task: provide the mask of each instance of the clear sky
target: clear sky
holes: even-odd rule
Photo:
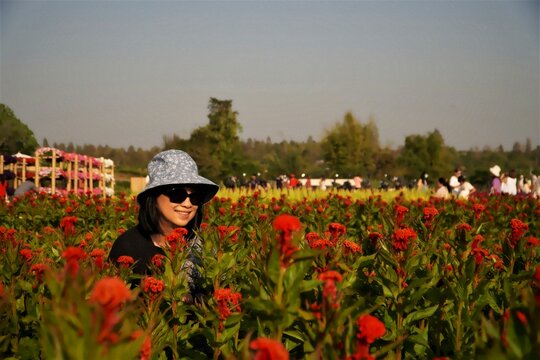
[[[540,142],[540,98],[539,1],[118,1],[2,1],[0,7],[0,101],[12,108],[17,116],[33,130],[38,141],[55,142],[149,148],[162,145],[163,136],[174,133],[185,138],[196,128],[207,124],[207,106],[210,97],[232,100],[243,128],[241,139],[306,140],[310,135],[317,141],[350,110],[362,123],[372,117],[376,122],[382,144],[395,148],[403,144],[405,136],[439,130],[448,145],[461,149],[502,145],[509,150],[515,141],[524,143],[528,137],[535,147]]]

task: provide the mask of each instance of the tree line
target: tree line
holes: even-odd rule
[[[239,139],[242,127],[238,119],[239,114],[233,107],[233,101],[210,98],[208,106],[208,123],[193,130],[189,137],[183,138],[175,134],[164,137],[162,146],[144,149],[131,146],[126,149],[104,146],[51,143],[44,139],[41,146],[51,146],[65,151],[112,159],[121,174],[145,176],[147,162],[159,151],[172,148],[181,149],[191,154],[198,164],[200,173],[218,182],[223,181],[230,176],[238,177],[256,175],[272,181],[277,175],[295,173],[298,177],[301,173],[312,178],[351,178],[358,175],[374,183],[388,176],[401,178],[405,181],[412,181],[426,171],[433,183],[438,177],[449,177],[455,168],[461,168],[470,181],[481,186],[489,181],[489,167],[498,164],[505,171],[515,169],[518,173],[527,176],[532,172],[538,173],[540,162],[540,146],[533,148],[529,138],[523,143],[516,142],[511,150],[505,151],[501,145],[494,149],[489,147],[459,151],[445,143],[442,135],[436,128],[425,134],[406,135],[403,144],[396,148],[381,145],[375,120],[371,118],[363,122],[349,112],[317,141],[310,137],[303,141],[289,141],[273,142],[269,137],[264,140],[249,139],[245,140]],[[32,153],[38,145],[31,130],[17,118],[7,106],[0,104],[0,152],[13,154],[18,151]]]

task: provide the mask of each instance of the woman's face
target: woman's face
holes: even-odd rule
[[[197,201],[193,201],[191,197],[194,195],[193,189],[189,188],[179,188],[160,195],[157,198],[157,206],[162,216],[161,219],[160,224],[162,231],[166,234],[176,228],[181,227],[185,227],[196,215],[199,206],[194,204],[193,202],[197,203]],[[184,196],[188,194],[188,198]]]

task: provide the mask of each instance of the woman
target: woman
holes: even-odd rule
[[[458,179],[460,185],[459,187],[458,198],[464,199],[468,199],[470,195],[476,192],[476,188],[469,182],[468,182],[464,176],[459,176]]]
[[[180,150],[167,150],[156,155],[148,165],[148,182],[145,188],[137,197],[140,208],[138,216],[138,224],[121,235],[114,243],[109,254],[109,259],[115,263],[120,256],[130,256],[136,261],[132,271],[138,274],[148,274],[153,256],[157,254],[165,255],[164,249],[167,245],[166,236],[177,228],[185,228],[188,232],[185,238],[188,242],[190,252],[185,266],[192,296],[198,294],[197,281],[200,276],[194,264],[200,264],[199,256],[202,250],[202,242],[196,233],[199,228],[203,215],[203,204],[211,200],[219,189],[218,185],[198,174],[198,167],[192,158],[186,153]]]
[[[489,170],[492,175],[490,190],[489,194],[492,195],[497,195],[501,194],[501,180],[500,178],[501,168],[497,165],[494,166],[489,168]]]
[[[448,185],[446,181],[442,176],[438,180],[437,185],[437,189],[435,193],[435,197],[444,199],[448,199],[450,195],[448,188]]]

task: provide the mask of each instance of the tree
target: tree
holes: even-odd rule
[[[372,118],[366,125],[362,125],[349,111],[345,116],[342,122],[337,124],[330,130],[326,134],[321,143],[322,150],[324,158],[331,173],[338,173],[344,176],[349,177],[362,174],[370,174],[375,171],[376,163],[374,155],[379,151],[379,147],[378,130]]]
[[[13,111],[7,106],[3,104],[0,104],[0,153],[14,154],[18,152],[32,154],[39,146],[32,131],[16,117]]]

